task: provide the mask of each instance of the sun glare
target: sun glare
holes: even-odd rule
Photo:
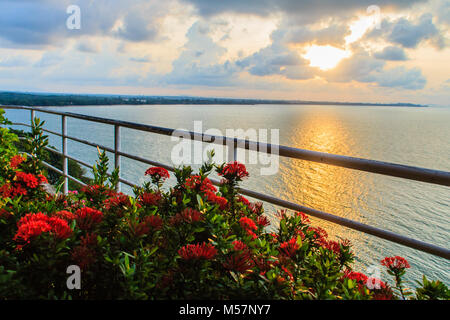
[[[310,61],[310,66],[319,68],[322,70],[328,70],[336,67],[341,60],[350,56],[351,52],[334,47],[329,45],[323,46],[312,45],[312,46],[308,48],[306,54],[303,55],[303,57]]]

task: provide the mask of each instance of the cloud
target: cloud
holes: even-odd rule
[[[346,25],[338,25],[334,24],[321,29],[312,29],[308,26],[304,26],[294,27],[286,26],[285,28],[288,32],[286,36],[286,40],[288,43],[299,44],[309,43],[311,44],[322,45],[343,46],[345,43],[345,37],[350,34],[350,28]]]
[[[351,57],[343,60],[335,69],[329,71],[323,72],[323,76],[329,81],[336,82],[348,82],[355,81],[363,83],[371,83],[381,87],[399,88],[412,90],[423,89],[427,82],[420,69],[416,68],[408,69],[402,66],[390,69],[385,69],[386,64],[385,61],[377,59],[371,56],[366,52],[362,50]]]
[[[1,0],[0,5],[0,37],[7,41],[11,46],[25,46],[34,47],[56,45],[72,38],[77,38],[85,35],[115,37],[135,42],[140,41],[152,41],[157,40],[162,20],[168,12],[169,0],[164,2],[153,0],[149,1],[139,0],[129,2],[114,0],[80,0],[76,1],[66,0],[39,0],[31,1]],[[69,30],[66,26],[66,21],[69,16],[66,12],[67,7],[73,4],[79,5],[81,13],[81,29]]]
[[[412,21],[403,17],[394,21],[387,20],[383,20],[380,29],[375,29],[368,33],[367,39],[372,39],[382,38],[394,44],[400,45],[405,48],[413,49],[418,47],[421,43],[428,42],[433,46],[439,49],[443,49],[447,45],[447,41],[444,37],[442,33],[433,22],[433,17],[429,12],[420,16],[417,21]]]
[[[319,1],[303,0],[225,0],[212,1],[210,0],[180,0],[191,5],[196,9],[198,14],[204,17],[209,17],[226,13],[252,15],[256,15],[265,17],[280,13],[291,18],[291,24],[300,25],[313,23],[319,20],[339,17],[341,19],[353,17],[356,11],[365,12],[368,7],[375,4],[381,7],[386,11],[402,8],[407,8],[417,3],[424,3],[428,0],[379,0],[375,2],[372,0],[323,0]]]
[[[383,70],[383,72],[378,73],[374,75],[375,82],[382,87],[392,87],[390,88],[398,87],[411,90],[416,90],[423,89],[427,82],[419,68],[406,69],[405,67],[398,67],[391,69],[387,70]]]
[[[442,0],[440,5],[439,7],[438,14],[438,18],[439,22],[444,23],[450,25],[450,2],[446,0]]]
[[[141,63],[147,63],[151,62],[151,60],[150,56],[146,55],[148,56],[138,57],[131,57],[130,56],[129,61]]]
[[[420,17],[418,24],[411,23],[410,21],[404,18],[400,19],[394,26],[388,38],[391,42],[395,43],[400,44],[404,47],[409,48],[416,48],[421,41],[427,40],[431,40],[434,45],[440,48],[442,48],[444,45],[442,37],[433,22],[433,18],[431,14],[425,14]]]
[[[171,72],[164,77],[164,81],[168,84],[186,85],[219,86],[227,86],[234,85],[233,80],[239,70],[234,64],[228,61],[222,64],[218,62],[227,51],[226,49],[218,45],[214,42],[209,34],[210,30],[208,24],[198,21],[192,25],[186,35],[188,39],[180,55],[173,63],[173,68]]]
[[[408,60],[408,58],[404,50],[401,48],[393,46],[388,46],[381,51],[374,54],[374,57],[378,59],[384,60],[395,61],[404,61]]]
[[[13,68],[22,67],[30,65],[30,62],[26,57],[18,55],[19,56],[11,56],[0,58],[0,68]]]
[[[80,40],[79,40],[76,47],[79,51],[87,53],[99,53],[101,50],[101,45],[99,41],[97,41],[90,39],[82,39]]]
[[[44,53],[40,60],[36,62],[33,66],[39,68],[46,68],[54,66],[58,64],[64,60],[62,56],[59,54],[51,52],[47,52],[45,53]]]
[[[287,46],[284,41],[284,33],[277,31],[272,36],[273,41],[272,44],[245,58],[237,61],[236,65],[247,71],[252,75],[257,76],[263,76],[280,75],[290,79],[302,80],[311,78],[314,76],[312,70],[308,65],[307,61],[300,56],[296,51],[294,51]]]

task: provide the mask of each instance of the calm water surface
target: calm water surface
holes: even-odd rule
[[[225,129],[279,129],[280,144],[317,151],[398,163],[435,169],[450,171],[450,108],[438,107],[424,108],[282,105],[244,106],[125,106],[65,107],[64,111],[80,113],[166,127],[194,130],[194,121],[202,121],[204,131],[213,127],[225,133]],[[250,178],[244,183],[245,187],[294,202],[445,247],[449,247],[450,188],[373,174],[305,161],[280,158],[280,166],[277,174],[270,176],[260,176],[261,165],[249,165]],[[410,285],[424,273],[430,278],[438,278],[450,285],[450,262],[445,260],[317,219],[313,219],[314,224],[326,228],[331,237],[351,239],[356,256],[355,269],[365,272],[369,265],[378,265],[383,256],[402,255],[409,260],[412,268],[408,272],[408,281]],[[122,128],[122,150],[165,163],[171,163],[171,150],[176,143],[167,137]],[[113,127],[97,124],[74,119],[68,119],[69,134],[113,147]],[[127,159],[122,159],[122,174],[128,181],[143,182],[143,173],[147,166]],[[78,158],[92,163],[96,158],[96,149],[69,141],[69,153]],[[59,117],[37,112],[37,116],[47,121],[47,129],[60,130],[61,125]],[[8,110],[7,114],[11,120],[29,121],[29,112]],[[278,208],[265,204],[266,212],[276,221],[273,214]],[[59,137],[51,136],[50,143],[59,148],[61,144]],[[389,277],[382,271],[383,279]]]

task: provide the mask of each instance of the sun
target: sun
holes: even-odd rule
[[[302,56],[310,61],[310,66],[319,68],[324,71],[336,67],[341,60],[350,56],[352,52],[344,50],[329,45],[323,46],[313,45],[306,49],[306,53]]]

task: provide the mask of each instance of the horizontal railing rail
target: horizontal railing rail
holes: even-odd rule
[[[68,154],[67,145],[67,139],[94,147],[98,147],[114,154],[115,167],[120,167],[121,156],[150,165],[163,167],[170,171],[175,171],[174,167],[120,151],[120,128],[126,128],[168,136],[175,134],[177,136],[206,143],[212,143],[227,146],[229,151],[229,160],[236,160],[236,152],[238,148],[270,154],[275,154],[284,157],[315,162],[367,172],[445,186],[450,186],[450,172],[429,169],[379,161],[325,153],[234,138],[210,135],[202,133],[180,130],[92,116],[68,112],[63,112],[40,107],[12,106],[0,106],[0,108],[9,109],[30,110],[32,120],[35,116],[35,112],[41,112],[61,116],[62,122],[61,134],[44,128],[45,132],[56,135],[62,138],[62,152],[50,148],[46,150],[59,154],[63,160],[63,170],[58,169],[46,163],[43,164],[48,168],[55,171],[64,177],[64,192],[67,193],[69,179],[83,185],[85,184],[68,174],[68,163],[69,159],[92,169],[91,165]],[[292,210],[304,212],[312,216],[355,230],[450,260],[450,250],[365,224],[267,195],[240,187],[239,192],[250,197]],[[114,148],[101,145],[97,143],[67,135],[67,117],[88,121],[106,124],[114,126]],[[119,184],[116,189],[120,192],[120,182],[133,187],[137,185],[132,182],[128,181],[119,176]],[[16,125],[31,127],[31,125],[24,123],[12,123]],[[216,186],[220,181],[211,180]]]

